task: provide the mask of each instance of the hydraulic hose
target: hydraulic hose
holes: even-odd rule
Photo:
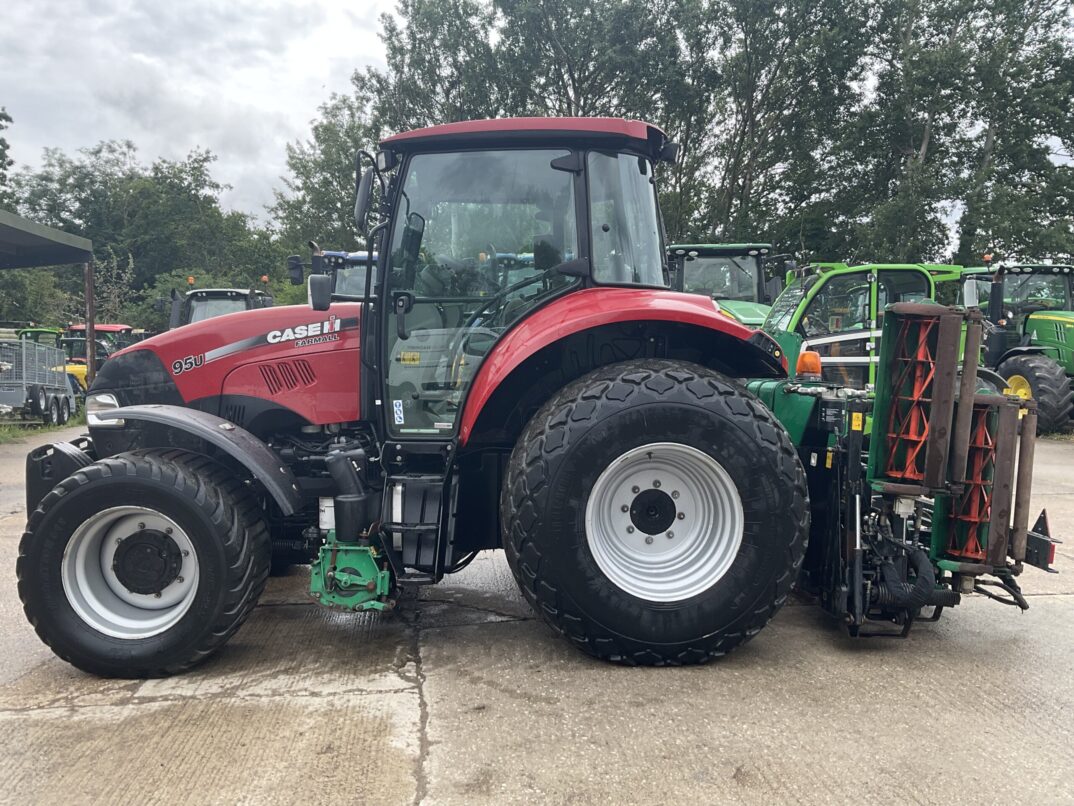
[[[881,567],[882,581],[874,587],[873,596],[874,604],[886,608],[893,607],[904,608],[915,611],[925,606],[953,606],[959,603],[961,597],[957,592],[944,589],[937,589],[935,585],[935,572],[927,555],[922,549],[916,549],[907,556],[909,564],[916,576],[915,583],[901,581],[893,562],[885,562]]]

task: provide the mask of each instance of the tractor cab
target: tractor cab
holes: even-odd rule
[[[1041,431],[1056,431],[1069,423],[1074,407],[1071,380],[1074,376],[1074,266],[1045,264],[999,264],[968,268],[959,273],[959,302],[967,306],[981,308],[993,325],[985,342],[984,363],[1002,376],[1015,394],[1038,401]]]
[[[864,264],[852,266],[842,263],[817,263],[789,273],[787,287],[774,302],[762,328],[780,343],[792,367],[803,350],[819,353],[822,379],[850,388],[871,389],[876,385],[876,368],[880,354],[880,339],[885,309],[892,303],[935,299],[937,281],[950,276],[957,267],[940,264]]]
[[[176,291],[172,292],[169,329],[213,318],[218,316],[250,310],[272,307],[274,303],[273,297],[265,291],[257,289],[216,288],[189,290],[182,299]]]
[[[764,322],[775,294],[770,293],[775,289],[766,286],[764,264],[771,251],[771,244],[673,244],[668,248],[671,285],[674,290],[706,295],[717,301],[722,311],[737,321],[752,327],[758,327]]]

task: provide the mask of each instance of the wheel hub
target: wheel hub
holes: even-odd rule
[[[153,529],[142,529],[121,542],[113,558],[112,569],[120,583],[130,592],[144,595],[160,593],[179,577],[182,564],[182,554],[176,542],[163,532]]]
[[[648,601],[663,602],[683,601],[708,589],[727,573],[739,552],[745,525],[742,501],[735,482],[719,462],[705,452],[681,443],[648,443],[628,450],[612,461],[597,478],[588,496],[585,519],[587,544],[595,562],[609,581],[628,593]]]
[[[649,535],[654,535],[665,532],[673,525],[676,517],[676,508],[672,497],[660,489],[650,488],[639,493],[634,499],[630,507],[630,518],[633,525],[640,531]]]
[[[1014,394],[1023,399],[1032,399],[1032,388],[1028,380],[1023,376],[1019,374],[1015,374],[1007,378],[1007,385]]]

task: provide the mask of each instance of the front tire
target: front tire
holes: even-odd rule
[[[135,678],[166,675],[188,670],[220,648],[242,624],[264,588],[269,566],[269,535],[257,503],[236,476],[207,458],[179,451],[146,451],[118,455],[93,463],[65,479],[44,498],[31,517],[21,542],[17,564],[18,590],[27,616],[42,640],[62,659],[89,673],[110,677]]]
[[[697,663],[725,654],[754,636],[785,602],[803,559],[808,532],[808,500],[804,470],[785,430],[755,398],[720,375],[696,365],[670,361],[632,361],[599,369],[565,387],[533,417],[512,451],[500,502],[507,560],[525,597],[551,626],[589,654],[618,663],[650,665]]]
[[[1074,393],[1071,389],[1070,381],[1061,365],[1047,356],[1038,354],[1023,354],[1012,356],[1001,363],[997,370],[1017,395],[1030,397],[1037,402],[1038,424],[1038,433],[1047,433],[1060,430],[1069,423],[1074,402]]]

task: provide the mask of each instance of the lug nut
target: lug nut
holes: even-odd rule
[[[170,535],[173,533],[173,529],[171,527],[167,527],[165,530],[165,532],[166,534]]]
[[[159,592],[154,593],[154,597],[159,599],[163,595]]]
[[[674,532],[669,530],[666,534],[667,539],[673,539],[674,537]]]
[[[654,480],[653,483],[653,487],[656,488],[660,488],[662,483],[658,480]]]
[[[629,506],[625,504],[621,506],[621,510],[624,514],[625,513],[629,511]]]
[[[117,537],[115,542],[116,542],[117,545],[122,543],[124,539],[123,537]]]
[[[634,533],[635,530],[633,526],[627,526],[626,532],[630,534]]]
[[[632,487],[632,493],[637,494],[640,492],[640,487],[639,487],[635,485],[635,486]]]
[[[676,490],[671,493],[672,498],[674,499],[678,499],[680,495],[680,493]]]
[[[645,543],[648,544],[652,544],[653,542],[653,537],[650,535],[645,538]]]
[[[186,557],[189,556],[189,550],[184,550],[186,549],[182,550],[182,556]]]
[[[184,577],[180,576],[176,579],[177,584],[178,583],[183,583],[184,581]]]
[[[146,528],[146,524],[143,522],[139,522],[137,527],[141,530],[143,530]]]
[[[685,513],[681,511],[677,513],[677,519],[682,520],[685,518]]]

